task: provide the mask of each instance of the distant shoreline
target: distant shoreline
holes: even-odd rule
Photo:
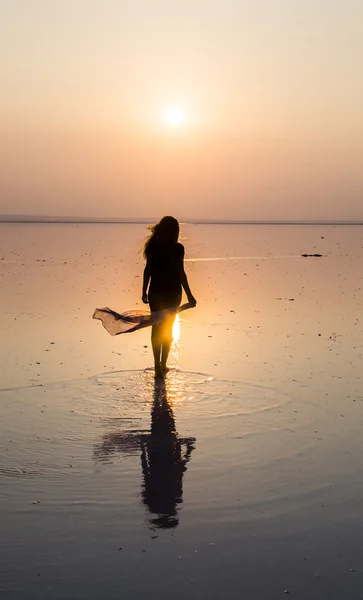
[[[38,216],[34,217],[30,216],[0,215],[0,224],[98,224],[142,224],[147,225],[156,221],[156,219],[118,218],[98,218],[64,217],[46,217]],[[180,219],[180,223],[200,225],[288,225],[307,226],[312,225],[329,226],[346,226],[350,225],[355,226],[363,226],[363,221],[325,220],[224,220],[202,219]]]

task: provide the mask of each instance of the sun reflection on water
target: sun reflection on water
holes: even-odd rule
[[[179,341],[180,339],[180,321],[179,314],[177,314],[175,319],[174,322],[172,330],[172,336],[174,341]]]
[[[180,336],[181,335],[180,320],[179,314],[177,314],[175,320],[173,324],[172,333],[173,341],[169,355],[169,359],[168,363],[170,367],[174,369],[178,367],[180,362],[181,353],[181,349]]]

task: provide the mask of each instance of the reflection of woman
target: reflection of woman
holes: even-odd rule
[[[152,412],[151,435],[144,438],[142,442],[142,452],[141,459],[144,479],[143,500],[151,512],[159,516],[150,520],[153,525],[163,528],[175,527],[178,523],[177,512],[177,507],[182,501],[182,479],[194,445],[195,438],[178,438],[175,428],[175,423],[171,405],[168,402],[164,381],[155,382],[154,399]]]
[[[145,243],[144,254],[146,261],[143,278],[142,299],[144,303],[149,303],[151,312],[158,311],[165,309],[176,308],[180,305],[183,288],[190,303],[195,305],[196,301],[191,292],[184,269],[184,246],[178,242],[179,228],[178,220],[170,216],[165,216],[161,221],[151,228],[152,234]],[[162,322],[153,326],[151,335],[156,377],[162,378],[168,369],[166,365],[172,341],[172,327],[175,316],[171,316]]]
[[[118,433],[111,433],[104,436],[101,443],[94,448],[94,456],[97,460],[106,461],[110,455],[117,451],[127,454],[135,454],[141,449],[141,461],[143,476],[142,497],[151,514],[150,523],[153,527],[166,528],[176,527],[178,523],[178,505],[182,503],[182,481],[191,453],[195,446],[195,438],[180,438],[177,433],[172,408],[168,400],[164,379],[156,379],[155,383],[151,416],[151,429],[149,434],[138,431],[122,431]]]

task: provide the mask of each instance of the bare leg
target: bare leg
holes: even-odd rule
[[[162,344],[162,327],[160,324],[152,326],[151,340],[154,359],[155,377],[162,377],[162,371],[160,363],[161,350]]]
[[[175,317],[173,317],[167,321],[163,324],[162,340],[161,351],[161,369],[164,373],[168,370],[166,365],[168,357],[172,343],[172,329]]]

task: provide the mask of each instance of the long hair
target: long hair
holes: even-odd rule
[[[143,253],[145,258],[148,252],[152,250],[155,246],[159,244],[166,247],[171,246],[177,242],[179,234],[179,223],[173,216],[164,216],[158,223],[147,228],[151,230],[151,234],[145,241]]]

